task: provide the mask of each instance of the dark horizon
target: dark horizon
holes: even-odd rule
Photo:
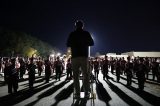
[[[101,54],[113,52],[118,53],[133,51],[160,51],[159,41],[160,35],[160,14],[159,12],[160,8],[157,2],[151,1],[140,2],[132,1],[122,2],[124,1],[89,1],[91,0],[86,1],[82,0],[74,1],[40,1],[42,0],[34,1],[23,1],[17,0],[15,1],[7,0],[5,1],[1,1],[0,8],[1,15],[0,20],[0,27],[11,30],[20,31],[27,33],[37,38],[42,40],[59,49],[64,53],[67,48],[65,44],[68,36],[70,32],[74,30],[74,23],[77,19],[81,19],[84,21],[85,25],[84,29],[91,33],[95,41],[95,46],[91,48],[91,54],[93,55],[97,52],[101,53]]]

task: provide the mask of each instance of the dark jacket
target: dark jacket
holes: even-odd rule
[[[73,32],[71,32],[68,38],[67,43],[67,47],[71,47],[72,57],[72,58],[79,57],[88,57],[88,46],[93,46],[94,44],[93,40],[89,32],[82,30],[76,30]]]

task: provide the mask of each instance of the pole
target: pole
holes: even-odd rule
[[[90,45],[89,48],[89,52],[88,50],[89,54],[89,59],[90,57]]]

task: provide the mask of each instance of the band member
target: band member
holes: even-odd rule
[[[152,63],[152,68],[153,80],[155,80],[155,75],[157,78],[157,82],[158,80],[158,75],[159,71],[158,73],[159,69],[159,63],[157,62],[157,58],[155,58]]]
[[[130,60],[130,57],[127,57],[126,69],[125,73],[126,71],[127,79],[127,85],[130,86],[131,86],[132,80],[132,73],[133,65]]]
[[[125,74],[125,66],[126,62],[124,58],[125,57],[122,57],[121,64],[121,74]]]
[[[150,70],[150,63],[148,57],[146,57],[144,63],[144,64],[146,68],[145,72],[146,78],[147,80],[148,78],[148,77]]]
[[[136,73],[137,76],[139,89],[142,90],[144,89],[145,78],[145,74],[146,66],[145,66],[143,58],[140,58],[140,61],[137,72]]]
[[[118,83],[120,79],[121,69],[121,60],[120,59],[116,61],[116,66],[115,64],[116,69],[116,73],[117,81]]]
[[[107,78],[108,80],[108,67],[109,65],[108,56],[105,56],[105,59],[103,60],[102,67],[103,75],[103,79]]]
[[[26,68],[26,64],[23,57],[22,59],[21,57],[20,62],[20,79],[23,79],[23,75],[25,74]]]
[[[4,80],[5,82],[3,83],[7,83],[8,79],[7,77],[9,70],[10,72],[10,67],[11,63],[9,58],[6,58],[4,65]]]
[[[34,58],[32,57],[30,60],[30,62],[28,66],[28,70],[29,80],[29,88],[32,89],[33,88],[33,84],[35,80],[35,72],[36,66],[34,62]]]
[[[14,59],[16,58],[12,59],[11,60],[11,65],[10,65],[8,70],[7,70],[6,74],[8,85],[8,93],[12,93],[12,87],[15,93],[16,91],[17,93],[18,85],[18,81],[19,77],[18,79],[18,73],[19,73],[15,65],[16,60]]]
[[[41,76],[43,69],[43,62],[41,58],[39,56],[39,60],[37,61],[38,71],[38,75]]]
[[[45,77],[46,83],[49,83],[49,81],[51,74],[52,69],[52,65],[50,61],[50,57],[48,56],[47,60],[45,60]]]
[[[113,74],[114,73],[115,65],[115,58],[114,60],[112,56],[111,58],[110,64],[111,68],[111,73]]]
[[[69,80],[67,79],[72,79],[72,68],[71,64],[72,66],[71,62],[71,58],[70,57],[67,61],[66,67],[67,73],[67,78],[65,79]]]
[[[97,57],[96,56],[94,63],[93,64],[95,76],[96,79],[98,79],[99,71],[99,62]]]
[[[56,61],[54,63],[54,68],[56,72],[56,81],[58,77],[59,81],[60,81],[60,79],[63,69],[63,65],[62,61],[61,61],[59,56],[58,56]]]

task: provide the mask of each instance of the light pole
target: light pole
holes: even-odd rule
[[[89,49],[88,52],[90,58],[90,47],[89,45]]]

